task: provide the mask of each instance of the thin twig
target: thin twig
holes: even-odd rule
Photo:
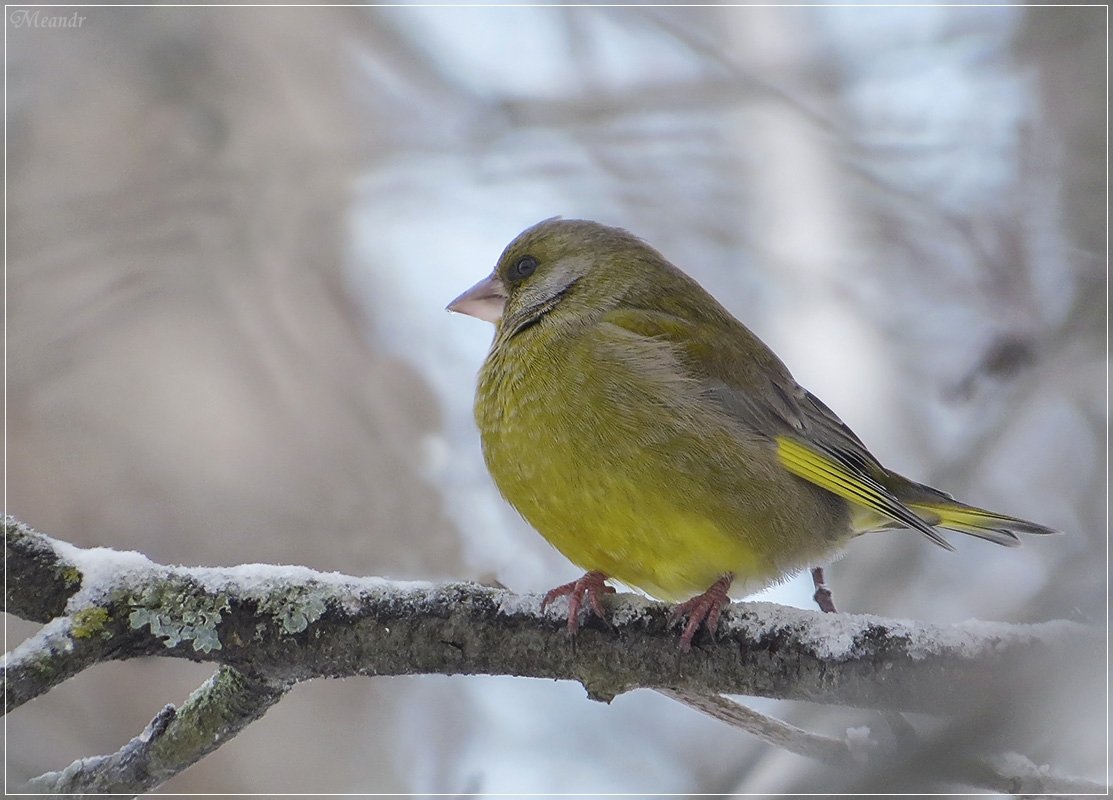
[[[659,689],[658,692],[691,708],[749,733],[762,741],[793,753],[833,766],[861,766],[870,762],[878,754],[871,748],[854,746],[849,738],[841,739],[810,732],[756,711],[726,697],[702,694],[681,690]],[[1106,788],[1092,781],[1054,774],[1047,766],[1039,766],[1026,757],[1014,752],[991,757],[974,759],[952,768],[952,781],[980,788],[1015,794],[1106,794]],[[894,732],[896,746],[880,751],[886,759],[895,760],[910,754],[918,739],[913,728],[898,712],[888,712],[884,715]]]
[[[809,732],[785,722],[763,714],[723,696],[702,694],[684,690],[658,689],[660,693],[687,706],[728,724],[746,731],[765,742],[803,756],[815,759],[831,765],[845,765],[857,763],[857,759],[845,740]]]
[[[5,713],[40,695],[95,664],[108,659],[104,639],[76,635],[71,617],[62,617],[52,621],[5,656],[3,669]]]
[[[142,733],[111,755],[80,759],[61,771],[46,773],[29,781],[25,788],[29,791],[85,795],[111,793],[133,794],[154,789],[237,735],[244,727],[258,719],[289,690],[290,685],[247,675],[229,667],[221,667],[177,709],[172,705],[165,706],[146,727]]]

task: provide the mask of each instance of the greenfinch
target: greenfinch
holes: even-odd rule
[[[495,323],[494,341],[479,374],[474,407],[486,464],[502,495],[540,534],[587,574],[546,594],[543,604],[568,596],[568,630],[576,632],[581,605],[602,617],[608,578],[678,604],[673,616],[688,618],[679,642],[686,651],[701,625],[713,636],[722,605],[831,558],[855,535],[894,528],[914,529],[943,548],[954,549],[936,528],[957,531],[1010,547],[1019,543],[1018,534],[1052,534],[1045,526],[960,503],[949,495],[885,469],[835,413],[796,382],[776,354],[697,283],[634,234],[590,221],[554,218],[527,229],[504,249],[492,274],[453,300],[447,309]],[[817,569],[817,601],[823,591]]]

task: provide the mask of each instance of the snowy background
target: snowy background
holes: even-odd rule
[[[446,302],[484,275],[519,230],[554,214],[628,227],[694,276],[774,348],[802,383],[826,401],[888,466],[974,502],[1067,531],[1011,551],[955,535],[956,555],[901,532],[859,540],[827,573],[840,609],[934,621],[1067,619],[1106,624],[1105,11],[1101,8],[418,8],[82,8],[80,28],[33,28],[8,17],[8,511],[44,532],[81,544],[141,550],[156,561],[202,565],[272,562],[396,578],[497,580],[519,592],[541,592],[578,574],[500,500],[484,470],[471,413],[471,389],[492,334],[487,324],[443,312]],[[176,792],[706,792],[895,791],[929,786],[930,760],[894,774],[834,774],[646,691],[594,704],[577,685],[515,679],[430,676],[303,684],[244,734],[165,787]],[[120,746],[168,702],[179,702],[212,671],[205,666],[154,661],[101,665],[12,714],[6,723],[8,777],[17,781]],[[1072,697],[1073,675],[1044,676],[975,732],[990,751],[1017,750],[1066,774],[1105,778],[1105,697]],[[754,705],[823,734],[884,724],[870,713],[764,701]],[[810,608],[806,575],[761,597]],[[914,721],[961,751],[957,731],[927,718]],[[34,628],[9,618],[8,649]]]

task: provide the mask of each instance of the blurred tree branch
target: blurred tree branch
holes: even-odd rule
[[[222,668],[177,711],[164,709],[143,733],[114,755],[80,761],[63,771],[38,777],[29,788],[58,792],[148,791],[205,755],[259,717],[296,682],[322,677],[419,674],[486,674],[578,680],[592,698],[607,701],[633,688],[652,688],[797,752],[843,763],[862,754],[842,740],[809,734],[716,697],[725,692],[895,711],[962,712],[995,687],[1007,687],[1031,670],[1053,675],[1059,665],[1098,653],[1103,645],[1100,633],[1070,622],[1017,625],[985,623],[948,627],[854,615],[829,615],[766,604],[735,604],[723,614],[718,641],[681,654],[667,623],[668,607],[629,596],[612,598],[609,624],[591,619],[569,643],[560,611],[540,612],[539,598],[472,584],[427,585],[321,573],[304,568],[255,565],[227,568],[190,568],[157,564],[136,553],[79,548],[38,533],[11,517],[5,517],[6,611],[46,625],[4,658],[5,711],[10,711],[96,663],[155,655],[218,663]],[[1054,778],[1056,786],[1094,787],[1084,781]],[[1098,685],[1078,689],[1101,693]]]

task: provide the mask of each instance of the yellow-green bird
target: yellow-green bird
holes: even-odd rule
[[[674,612],[688,617],[680,645],[685,650],[702,623],[713,635],[723,603],[832,558],[854,535],[893,528],[915,529],[943,548],[954,549],[935,528],[954,530],[1008,546],[1019,544],[1017,534],[1052,534],[1045,526],[959,503],[946,494],[885,469],[832,410],[796,382],[778,356],[699,285],[644,242],[628,232],[589,221],[556,218],[529,227],[505,248],[492,274],[456,298],[447,308],[496,324],[495,338],[479,376],[474,408],[486,463],[502,495],[558,550],[586,572],[583,578],[550,591],[543,602],[569,596],[568,627],[575,632],[582,603],[602,617],[601,597],[609,577],[666,601],[682,601]]]

